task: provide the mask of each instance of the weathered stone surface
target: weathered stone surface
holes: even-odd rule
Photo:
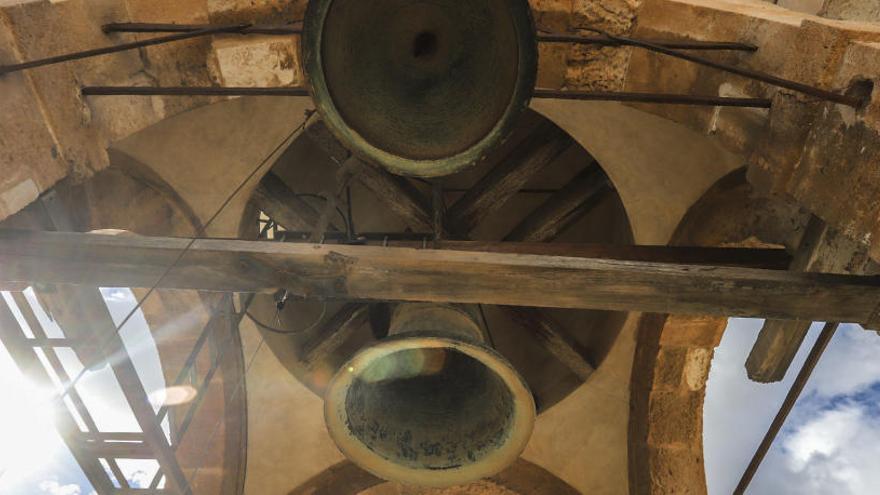
[[[724,318],[704,316],[670,315],[661,338],[661,346],[698,347],[713,348],[719,344],[728,321]]]
[[[57,142],[45,120],[37,97],[27,74],[14,74],[0,78],[0,92],[3,108],[7,117],[0,121],[0,218],[4,218],[18,211],[35,199],[42,191],[67,174],[67,165],[59,154]],[[12,62],[19,58],[14,49],[14,42],[8,26],[0,13],[0,62]]]
[[[767,139],[761,141],[751,160],[750,179],[759,190],[787,195],[846,235],[871,246],[871,255],[877,260],[880,253],[875,240],[880,231],[880,171],[876,166],[880,157],[880,105],[876,89],[870,103],[860,111],[839,105],[823,104],[792,97],[776,97]],[[852,88],[871,97],[872,81],[880,71],[880,43],[853,42],[845,45],[846,49],[839,57],[835,74],[826,77],[833,88]]]
[[[821,15],[828,18],[880,22],[880,4],[874,0],[825,0],[824,7],[821,11]]]
[[[303,20],[307,0],[206,0],[211,22],[224,23],[237,23],[244,22],[256,24],[284,24]]]
[[[299,39],[294,37],[256,36],[244,38],[237,36],[229,37],[225,36],[214,39],[213,48],[217,62],[218,78],[224,86],[266,87],[289,86],[299,86],[305,82],[299,61]]]
[[[686,449],[663,447],[657,448],[650,448],[651,494],[656,495],[700,495],[706,493],[704,468],[704,460],[702,454],[698,452],[693,452]]]
[[[651,394],[648,417],[649,426],[648,435],[648,444],[654,446],[691,448],[702,449],[702,415],[703,395],[702,391],[696,392],[673,391],[669,392],[656,391]]]

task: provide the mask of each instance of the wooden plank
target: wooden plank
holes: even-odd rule
[[[863,246],[833,231],[820,219],[813,217],[809,223],[790,266],[790,270],[799,272],[848,273],[864,273],[868,259]],[[783,380],[811,326],[813,320],[780,320],[768,319],[764,324],[745,364],[748,376],[751,380],[762,383],[771,383]]]
[[[776,270],[786,270],[791,261],[791,256],[783,249],[749,248],[732,248],[616,245],[580,243],[508,242],[475,241],[442,240],[430,244],[433,249],[460,251],[469,251],[590,258],[668,263],[757,268]],[[385,242],[375,241],[368,244],[396,247],[420,248],[426,244],[422,241],[391,241]]]
[[[233,240],[205,239],[197,241],[158,287],[233,292],[271,292],[283,286],[301,297],[375,300],[474,303],[504,305],[695,314],[868,323],[880,300],[880,277],[785,272],[769,270],[517,254],[338,245],[334,246]],[[184,239],[0,230],[0,281],[22,281],[109,286],[151,287],[190,241]]]
[[[392,247],[422,248],[429,246],[434,249],[461,251],[470,251],[576,257],[672,263],[788,270],[792,258],[784,248],[733,248],[711,247],[647,246],[574,243],[509,242],[450,240],[431,241],[433,234],[358,233],[357,239],[368,245]],[[287,242],[306,242],[311,232],[288,232]],[[345,232],[325,233],[325,244],[332,245],[330,241],[348,240]]]
[[[364,163],[358,177],[361,183],[373,192],[375,196],[388,210],[402,218],[410,228],[417,230],[433,230],[433,215],[431,209],[419,191],[409,182],[405,178],[394,175],[384,169],[370,164]]]
[[[594,366],[585,358],[584,353],[579,344],[566,334],[563,328],[548,315],[537,309],[532,308],[503,306],[502,309],[517,322],[534,332],[540,343],[558,360],[565,365],[582,380],[586,380],[595,370]]]
[[[606,176],[597,163],[593,162],[568,183],[562,190],[551,197],[529,215],[505,237],[505,241],[542,242],[548,242],[553,240],[595,206],[604,194],[612,190]]]
[[[548,165],[573,144],[572,139],[552,123],[544,121],[527,138],[512,150],[502,161],[483,177],[450,208],[450,218],[454,219],[455,232],[468,234],[492,213],[499,210],[523,188],[533,176]]]
[[[337,165],[341,166],[349,160],[355,160],[359,163],[357,179],[366,187],[374,193],[376,198],[390,211],[405,221],[409,227],[418,230],[431,230],[433,223],[433,217],[430,206],[418,190],[404,178],[392,174],[383,168],[363,161],[353,156],[350,152],[330,131],[320,119],[316,118],[306,126],[305,132],[313,142],[325,151]]]
[[[255,206],[265,213],[273,220],[288,230],[299,230],[310,231],[316,228],[320,214],[310,204],[300,197],[286,185],[280,177],[270,171],[262,180],[256,189],[251,200]],[[327,231],[339,231],[335,225],[329,224]]]

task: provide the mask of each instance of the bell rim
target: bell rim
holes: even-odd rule
[[[494,127],[478,142],[460,153],[439,159],[417,160],[396,155],[375,146],[348,125],[334,104],[324,76],[321,46],[323,42],[322,27],[334,0],[311,0],[308,4],[304,18],[301,40],[301,59],[304,67],[306,86],[319,114],[332,134],[350,149],[353,154],[366,161],[380,165],[397,175],[426,178],[446,176],[474,166],[486,157],[489,152],[503,144],[515,126],[518,119],[529,106],[537,82],[538,64],[538,47],[535,23],[528,0],[511,1],[512,17],[515,25],[519,47],[518,62],[520,77],[512,93],[509,105]]]
[[[487,346],[444,337],[405,336],[391,337],[360,351],[340,368],[328,385],[324,399],[324,415],[328,433],[342,453],[361,468],[380,478],[420,486],[439,488],[472,482],[490,477],[500,472],[518,459],[526,447],[531,437],[537,416],[536,407],[532,393],[519,372],[502,356]],[[503,447],[493,452],[474,464],[441,470],[411,468],[397,464],[374,452],[346,432],[345,396],[353,382],[355,374],[352,369],[397,352],[424,348],[437,349],[453,349],[481,362],[504,382],[513,397],[514,411],[510,437]]]

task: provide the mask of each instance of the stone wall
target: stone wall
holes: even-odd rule
[[[84,85],[182,86],[241,85],[302,85],[302,76],[298,61],[298,40],[294,37],[248,37],[225,35],[183,41],[0,76],[0,92],[7,117],[0,124],[0,220],[14,214],[67,175],[79,180],[109,166],[107,151],[111,144],[169,117],[220,99],[204,97],[81,97],[79,90]],[[0,63],[7,64],[158,36],[151,34],[103,34],[101,26],[109,22],[208,23],[285,23],[301,19],[306,1],[180,0],[69,0],[62,2],[47,0],[0,3]]]
[[[632,379],[632,410],[630,418],[630,494],[706,494],[702,431],[705,388],[715,347],[719,344],[727,323],[725,318],[694,316],[677,316],[647,315],[641,320]]]

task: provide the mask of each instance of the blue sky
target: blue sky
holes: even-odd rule
[[[820,361],[808,385],[754,479],[748,494],[877,495],[880,488],[880,395],[880,336],[854,325],[842,325]],[[717,352],[711,369],[704,412],[704,439],[707,479],[711,495],[731,493],[764,434],[821,329],[821,325],[814,325],[783,383],[767,385],[750,382],[745,375],[744,363],[763,321],[732,319]]]
[[[7,351],[0,344],[0,390],[17,400],[7,401],[0,413],[0,436],[4,441],[0,446],[0,493],[7,495],[90,495],[95,492],[52,424],[47,398],[51,396],[52,390],[41,390],[24,379]],[[135,432],[140,431],[115,378],[109,367],[86,373],[77,389],[101,431],[112,432]],[[166,387],[157,349],[148,325],[141,312],[137,312],[120,334],[145,389],[154,399],[154,410],[158,410]],[[132,487],[147,487],[158,466],[153,460],[120,460],[119,465]],[[129,289],[101,289],[116,325],[137,305],[134,296]],[[25,294],[43,328],[50,337],[63,337],[63,332],[41,309],[29,289]],[[81,369],[81,364],[72,351],[62,349],[57,354],[69,376],[75,376]],[[20,325],[27,327],[9,293],[3,293],[1,303],[8,302]],[[164,426],[168,434],[167,420]]]

